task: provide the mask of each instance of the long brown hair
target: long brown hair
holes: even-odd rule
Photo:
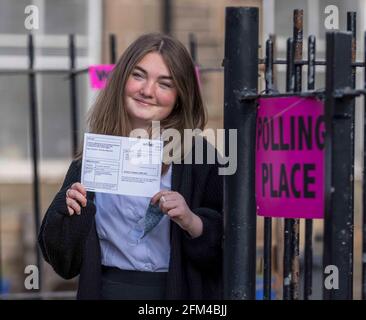
[[[195,71],[195,67],[189,53],[183,44],[175,38],[164,34],[156,33],[149,33],[141,36],[136,40],[127,48],[119,59],[110,76],[105,89],[100,92],[87,118],[88,130],[91,133],[124,136],[129,136],[132,129],[131,121],[124,105],[124,90],[128,78],[135,67],[145,55],[152,52],[156,52],[160,53],[170,72],[175,86],[177,90],[177,98],[176,103],[172,111],[168,117],[160,122],[161,129],[174,128],[180,132],[181,140],[184,136],[184,129],[204,129],[207,120],[206,111],[203,104],[199,86]],[[163,173],[167,172],[168,166],[163,164]],[[186,154],[187,150],[183,150],[182,155]],[[184,142],[180,144],[184,147]]]

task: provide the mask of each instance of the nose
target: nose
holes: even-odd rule
[[[152,81],[146,81],[142,86],[140,90],[140,94],[146,97],[151,98],[153,97],[154,91],[154,85]]]

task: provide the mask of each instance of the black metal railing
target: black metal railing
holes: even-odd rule
[[[35,229],[34,231],[36,240],[40,226],[40,188],[39,165],[39,143],[40,139],[39,134],[38,114],[37,85],[36,76],[40,74],[65,75],[69,81],[70,101],[71,144],[71,150],[70,154],[73,156],[77,153],[79,146],[79,136],[80,132],[78,115],[79,113],[78,99],[77,76],[88,72],[88,68],[81,68],[77,69],[76,64],[76,54],[75,35],[71,34],[69,36],[68,48],[69,56],[69,69],[34,69],[35,54],[33,35],[29,33],[27,46],[28,58],[28,69],[4,69],[0,70],[0,76],[8,76],[27,75],[29,79],[28,86],[29,93],[30,125],[30,142],[32,169],[33,212]],[[35,242],[36,262],[39,272],[39,291],[42,291],[43,276],[42,267],[42,262],[40,250]],[[109,43],[111,63],[115,63],[117,54],[115,35],[110,35]],[[0,264],[2,263],[1,256],[0,257]],[[0,279],[2,279],[2,275],[0,272]]]
[[[224,293],[226,299],[255,299],[254,287],[255,271],[253,265],[256,260],[256,208],[253,202],[255,198],[255,170],[254,153],[256,101],[259,97],[305,96],[320,96],[325,102],[326,134],[326,181],[325,190],[331,190],[327,195],[324,222],[324,234],[323,267],[331,265],[337,266],[339,270],[339,290],[329,290],[323,286],[323,299],[353,299],[353,278],[354,250],[353,246],[354,228],[354,168],[355,100],[357,96],[365,95],[366,81],[362,89],[356,89],[356,67],[365,68],[365,61],[356,61],[356,12],[347,12],[347,32],[328,32],[326,36],[326,59],[322,61],[316,60],[316,38],[311,34],[308,39],[307,60],[303,60],[303,10],[294,10],[293,21],[293,36],[287,40],[287,59],[275,59],[275,36],[271,35],[266,42],[265,58],[258,58],[258,8],[234,8],[228,7],[226,13],[224,117],[225,129],[238,128],[238,170],[234,176],[225,176],[224,204],[225,210],[225,226]],[[283,299],[300,299],[300,264],[299,257],[300,221],[305,220],[303,299],[308,300],[312,296],[313,260],[313,221],[309,219],[286,219],[284,220]],[[272,257],[272,218],[264,217],[263,276],[263,299],[271,299]],[[286,64],[286,93],[279,93],[274,85],[275,71],[273,67],[277,64]],[[326,66],[326,89],[315,90],[316,69],[318,65]],[[365,234],[366,230],[366,194],[365,173],[363,169],[363,257],[365,256],[366,246]],[[265,65],[264,72],[265,92],[257,93],[258,63]],[[366,260],[362,259],[362,298],[366,299]],[[307,66],[307,91],[302,91],[302,66]]]

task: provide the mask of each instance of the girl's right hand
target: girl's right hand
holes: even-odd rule
[[[81,211],[81,206],[85,207],[87,203],[86,193],[86,189],[85,188],[81,183],[77,182],[76,181],[66,192],[66,202],[69,213],[71,217],[74,213],[80,215]]]

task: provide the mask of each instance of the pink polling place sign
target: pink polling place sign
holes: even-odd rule
[[[256,194],[257,214],[261,216],[292,218],[323,218],[325,205],[325,170],[324,166],[325,160],[324,144],[325,140],[325,128],[324,107],[322,102],[315,98],[293,97],[280,97],[276,98],[260,98],[257,116],[256,129]]]
[[[105,87],[107,79],[110,73],[113,69],[115,65],[113,64],[105,64],[103,65],[93,65],[89,67],[89,76],[90,84],[92,89],[102,89]]]

